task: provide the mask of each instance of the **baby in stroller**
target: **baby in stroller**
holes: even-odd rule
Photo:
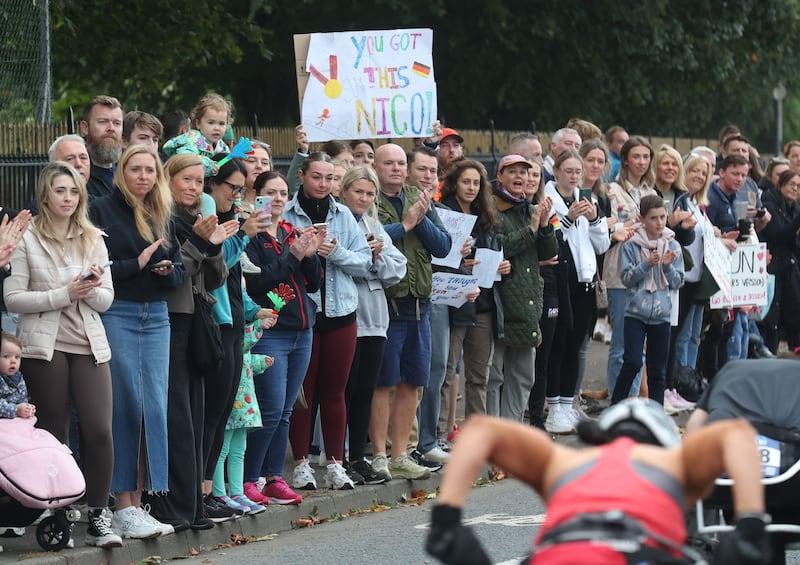
[[[696,409],[687,424],[685,437],[689,437],[706,425],[717,421],[741,418],[747,419],[758,432],[758,442],[762,465],[762,482],[765,488],[765,507],[772,517],[772,523],[767,527],[773,549],[773,565],[784,565],[786,544],[800,542],[800,434],[800,362],[800,355],[791,358],[775,359],[743,360],[727,363],[714,379],[709,388],[697,402]],[[710,541],[709,534],[723,532],[731,528],[718,519],[720,514],[727,520],[730,516],[731,504],[730,479],[720,477],[712,494],[698,505],[696,540],[701,543]]]
[[[34,428],[36,407],[29,402],[25,382],[19,370],[22,348],[18,338],[3,332],[0,341],[0,530],[19,535],[24,534],[24,527],[34,522],[44,510],[61,508],[81,497],[85,491],[85,482],[69,450],[46,431]],[[43,519],[37,528],[37,540],[44,549],[57,550],[68,545],[71,534],[71,523],[77,521],[81,513],[71,509],[62,509]]]

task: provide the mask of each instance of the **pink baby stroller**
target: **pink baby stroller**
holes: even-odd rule
[[[30,525],[47,509],[53,510],[51,515],[41,520],[36,529],[37,542],[44,550],[57,551],[65,547],[69,541],[71,533],[71,524],[80,519],[80,512],[65,506],[83,497],[85,490],[85,481],[69,449],[48,432],[34,427],[36,418],[0,419],[0,527],[22,527]]]

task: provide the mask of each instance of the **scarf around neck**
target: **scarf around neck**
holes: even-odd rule
[[[654,250],[658,252],[661,258],[658,264],[651,268],[644,283],[644,288],[650,292],[667,288],[669,283],[664,273],[663,259],[665,251],[669,248],[669,244],[674,238],[674,232],[668,228],[665,227],[663,232],[659,238],[654,240],[649,239],[644,224],[637,223],[632,237],[629,241],[640,247],[640,260],[647,262],[650,254]]]

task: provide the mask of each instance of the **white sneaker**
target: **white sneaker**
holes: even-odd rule
[[[431,461],[437,463],[445,463],[449,460],[450,454],[437,445],[430,450],[422,454],[423,458],[427,461]]]
[[[114,512],[112,519],[112,527],[122,538],[145,539],[158,537],[161,533],[161,529],[145,521],[138,508],[128,507],[120,511]]]
[[[550,433],[563,435],[576,433],[575,427],[570,417],[564,409],[569,408],[558,404],[549,405],[549,412],[545,424],[545,429]]]
[[[307,490],[313,490],[318,489],[314,475],[316,471],[311,467],[308,458],[303,458],[301,462],[293,469],[292,487],[296,489]]]
[[[606,330],[607,332],[607,325],[605,321],[598,319],[595,326],[593,333],[593,339],[596,341],[604,341]]]
[[[145,506],[139,508],[138,510],[142,516],[143,520],[147,523],[159,528],[161,537],[175,533],[174,527],[170,524],[163,523],[159,521],[150,514],[150,505],[146,504]]]
[[[442,451],[446,452],[450,452],[452,448],[452,443],[445,438],[441,437],[442,438],[438,438],[436,444]]]
[[[391,473],[389,472],[388,465],[388,459],[386,453],[376,453],[373,458],[371,463],[372,467],[376,472],[380,474],[388,481],[392,479]]]
[[[343,490],[354,489],[354,483],[340,463],[333,459],[333,463],[327,465],[327,471],[324,479],[326,487],[339,490]]]
[[[88,513],[88,521],[87,530],[84,541],[87,546],[93,546],[105,548],[122,546],[122,541],[120,536],[115,533],[111,526],[112,520],[111,512],[107,509],[103,509],[99,512],[90,510]],[[67,545],[68,548],[74,548],[74,538],[70,534],[70,539]]]

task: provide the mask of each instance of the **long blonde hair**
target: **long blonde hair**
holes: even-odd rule
[[[59,176],[68,176],[75,184],[79,193],[79,199],[76,209],[70,218],[67,233],[80,238],[81,246],[84,260],[92,258],[94,248],[102,232],[91,222],[88,216],[88,194],[85,182],[79,173],[68,163],[61,160],[46,164],[40,173],[37,184],[36,197],[39,213],[31,219],[33,226],[41,236],[59,243],[64,243],[67,238],[56,233],[53,222],[52,214],[47,204],[55,178]]]
[[[152,243],[159,239],[164,239],[164,247],[170,247],[169,226],[173,204],[173,199],[160,160],[154,150],[143,145],[132,145],[125,150],[118,164],[114,179],[116,185],[133,211],[137,230],[144,239]],[[145,153],[153,157],[156,170],[156,181],[153,187],[145,196],[141,204],[128,187],[124,177],[124,172],[130,160],[136,155]]]
[[[710,186],[713,174],[713,165],[707,158],[695,152],[692,152],[688,154],[683,162],[683,167],[686,172],[691,171],[695,166],[699,165],[706,168],[707,173],[704,187],[692,197],[699,206],[707,206],[708,204],[707,194]]]

